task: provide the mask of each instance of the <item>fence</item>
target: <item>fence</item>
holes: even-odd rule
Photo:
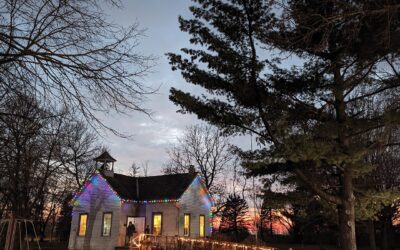
[[[144,234],[142,234],[133,239],[132,249],[149,250],[162,249],[169,250],[173,250],[177,249],[182,250],[273,250],[274,248],[263,246],[249,245],[231,242],[220,241],[208,239],[196,239],[183,237],[171,236],[159,236]]]

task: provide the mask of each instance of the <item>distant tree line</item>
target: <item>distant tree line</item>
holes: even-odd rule
[[[34,220],[42,239],[45,237],[45,231],[48,225],[55,227],[58,222],[60,209],[84,183],[94,171],[93,158],[102,150],[97,141],[97,136],[83,120],[79,119],[66,109],[49,109],[31,96],[10,94],[4,95],[0,103],[0,112],[8,114],[0,117],[0,175],[0,186],[0,211],[1,217],[14,216],[18,218],[28,218]]]
[[[108,131],[123,137],[128,136],[108,126],[99,119],[98,114],[112,111],[119,114],[132,111],[149,114],[142,105],[144,100],[153,90],[142,84],[141,80],[153,63],[153,58],[136,52],[139,40],[143,33],[136,22],[123,27],[111,22],[104,11],[105,7],[122,7],[119,1],[97,1],[93,0],[73,1],[23,0],[8,1],[0,0],[0,174],[0,218],[12,216],[33,219],[42,240],[52,235],[45,235],[45,231],[56,232],[65,238],[69,233],[71,210],[69,203],[74,192],[78,190],[95,170],[92,160],[101,150],[97,137],[101,132]]]

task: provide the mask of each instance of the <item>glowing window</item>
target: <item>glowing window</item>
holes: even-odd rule
[[[205,237],[205,217],[204,215],[200,215],[199,218],[199,231],[200,237]]]
[[[109,213],[104,213],[103,215],[102,232],[102,236],[110,236],[111,234],[112,217],[112,213],[108,212]]]
[[[189,236],[190,234],[190,214],[184,214],[184,236]]]
[[[156,213],[154,214],[153,215],[153,231],[152,231],[154,235],[161,235],[162,227],[162,214],[160,213]]]
[[[87,222],[88,214],[80,214],[79,217],[79,221],[78,236],[85,236],[86,234]]]

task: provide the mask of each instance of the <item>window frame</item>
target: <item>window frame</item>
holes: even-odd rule
[[[87,230],[88,218],[88,213],[79,213],[78,227],[77,234],[78,237],[85,237],[86,235]],[[82,216],[86,216],[85,231],[86,232],[82,235],[80,234],[81,228],[81,224]]]
[[[101,236],[104,237],[111,237],[112,229],[112,228],[113,212],[103,212],[101,228]],[[111,219],[109,233],[108,235],[104,235],[104,221],[105,223],[104,219],[106,214],[110,214],[111,215]]]
[[[206,236],[205,231],[206,233],[206,218],[204,214],[200,214],[199,217],[199,236],[200,238],[204,238]],[[201,230],[201,218],[203,218],[203,230]]]
[[[154,234],[154,218],[156,215],[160,215],[161,217],[160,233],[159,235],[162,235],[163,229],[163,213],[161,212],[153,212],[152,215],[151,231],[152,234]]]
[[[183,230],[183,236],[188,237],[190,237],[191,229],[191,214],[189,213],[184,213]],[[186,235],[185,233],[185,228],[186,216],[188,216],[188,231]]]

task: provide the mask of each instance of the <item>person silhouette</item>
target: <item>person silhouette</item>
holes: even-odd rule
[[[150,230],[149,225],[146,225],[146,227],[144,233],[146,234],[150,234]]]
[[[132,237],[135,231],[135,225],[131,222],[130,221],[127,227],[126,234],[127,242],[128,246],[131,242]]]

